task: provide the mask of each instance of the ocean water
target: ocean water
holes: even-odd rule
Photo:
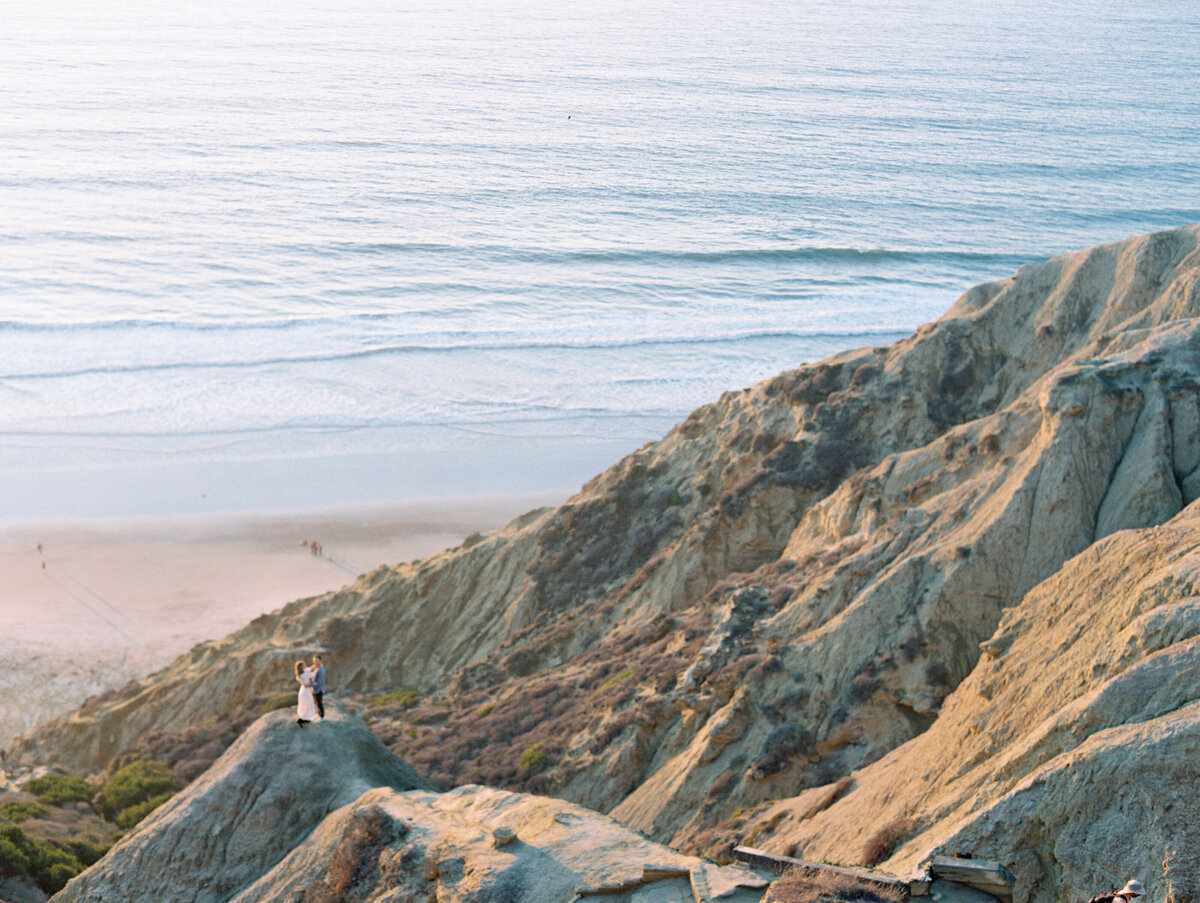
[[[622,454],[660,435],[696,405],[837,349],[890,341],[942,313],[964,289],[1036,259],[1145,231],[1200,221],[1200,20],[1192,3],[1016,2],[978,7],[948,0],[536,2],[158,2],[0,2],[0,517],[181,512],[572,489]]]

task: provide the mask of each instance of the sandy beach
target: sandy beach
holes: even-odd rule
[[[372,568],[418,558],[458,544],[468,533],[493,529],[528,509],[561,501],[556,495],[467,499],[281,513],[244,513],[128,519],[20,522],[0,526],[0,664],[9,691],[0,696],[0,746],[46,718],[68,711],[90,696],[158,668],[199,641],[219,637],[292,600],[337,589]],[[315,540],[322,544],[322,556],[313,555],[308,544]]]

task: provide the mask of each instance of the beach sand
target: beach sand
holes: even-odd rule
[[[459,544],[468,533],[493,529],[531,508],[563,501],[558,495],[448,500],[369,508],[129,519],[21,522],[0,525],[0,664],[7,692],[0,694],[0,746],[49,717],[71,710],[92,695],[153,671],[198,642],[219,637],[292,600],[335,590],[375,567],[415,559]],[[324,554],[315,557],[304,542],[320,541]]]

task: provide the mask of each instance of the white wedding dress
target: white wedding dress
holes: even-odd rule
[[[297,716],[299,720],[308,721],[316,721],[320,720],[315,702],[312,686],[315,672],[311,669],[306,669],[301,674],[301,685],[298,692],[298,701]]]

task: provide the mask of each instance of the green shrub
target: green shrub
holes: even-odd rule
[[[12,876],[25,876],[30,872],[31,862],[28,856],[16,842],[5,836],[0,836],[0,874]]]
[[[164,763],[147,760],[141,760],[127,765],[118,771],[104,786],[97,798],[97,803],[104,816],[110,820],[115,820],[122,811],[164,794],[169,794],[177,789],[176,779],[171,769]]]
[[[0,872],[8,875],[31,878],[44,892],[51,893],[57,892],[73,877],[83,870],[83,864],[70,853],[51,843],[34,839],[15,826],[0,828]]]
[[[71,864],[60,862],[52,865],[38,879],[39,886],[48,893],[55,893],[60,890],[74,877],[82,870]]]
[[[274,711],[288,708],[296,705],[298,700],[297,694],[294,691],[289,693],[281,693],[267,699],[263,704],[262,711],[264,714]]]
[[[78,837],[63,841],[65,848],[86,867],[95,863],[108,851],[109,845],[99,842],[94,836]]]
[[[59,775],[47,775],[29,781],[25,786],[26,791],[38,797],[40,802],[50,805],[61,805],[73,802],[89,802],[96,791],[83,778]]]
[[[116,816],[116,824],[121,828],[127,830],[135,826],[155,809],[174,795],[174,791],[154,796],[137,804],[125,808]]]
[[[39,818],[49,814],[50,810],[39,803],[17,800],[11,800],[0,804],[0,816],[14,823],[21,822],[31,818]]]
[[[539,741],[526,749],[519,758],[518,763],[519,768],[530,774],[538,773],[544,770],[549,764],[548,756],[542,748],[546,741]]]
[[[419,695],[415,689],[402,689],[393,692],[374,697],[369,704],[371,708],[379,708],[387,706],[398,705],[406,709],[415,706],[419,700]]]
[[[634,672],[632,668],[628,668],[610,677],[602,684],[591,692],[585,701],[590,701],[602,692],[631,677]]]

